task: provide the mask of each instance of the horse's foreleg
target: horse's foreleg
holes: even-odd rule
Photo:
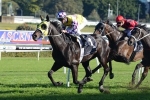
[[[109,71],[109,67],[105,68],[104,69],[104,73],[99,83],[99,88],[100,92],[108,92],[110,91],[106,91],[103,86],[104,80],[106,77]]]
[[[52,76],[53,72],[55,72],[59,69],[62,68],[62,65],[59,64],[55,62],[52,67],[50,71],[48,72],[48,76],[51,81],[52,82],[54,86],[59,86],[63,84],[62,82],[55,82]]]
[[[78,66],[80,65],[72,65],[72,67],[70,67],[72,72],[73,82],[75,84],[79,84],[79,81],[77,80],[78,76]]]
[[[137,72],[141,67],[142,67],[144,66],[140,63],[138,64],[137,64],[134,71],[132,75],[132,82],[131,82],[133,86],[135,84],[135,80]]]
[[[136,86],[135,87],[135,88],[139,87],[139,86],[146,77],[148,73],[149,67],[144,67],[144,71],[143,72],[140,80]]]
[[[105,79],[107,75],[110,70],[110,69],[107,64],[106,59],[101,58],[103,59],[101,60],[102,62],[101,63],[104,69],[104,72],[102,77],[99,83],[99,88],[100,92],[104,92],[108,93],[110,92],[106,90],[106,88],[105,90],[103,86],[104,80]]]
[[[86,74],[84,78],[83,77],[82,81],[80,81],[78,89],[78,93],[81,93],[84,85],[85,84],[90,81],[93,81],[93,79],[91,79],[92,72],[89,65],[89,61],[85,61],[87,62],[83,62],[82,65],[84,67]]]

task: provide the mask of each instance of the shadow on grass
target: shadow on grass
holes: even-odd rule
[[[1,100],[149,100],[149,94],[150,92],[145,92],[141,91],[140,93],[131,93],[133,94],[128,93],[124,93],[108,94],[104,94],[100,93],[90,94],[91,93],[87,94],[76,94],[68,93],[70,94],[59,95],[59,90],[57,94],[58,95],[53,95],[49,94],[49,95],[42,94],[38,95],[24,96],[14,96],[4,97],[0,97]]]
[[[11,88],[33,88],[40,87],[44,88],[55,87],[51,84],[37,84],[39,83],[31,84],[2,84],[0,83],[1,86]],[[65,86],[63,85],[61,86],[59,87],[61,87]]]
[[[1,87],[6,87],[9,89],[7,90],[0,90],[0,100],[149,100],[150,88],[148,87],[140,87],[138,90],[138,91],[127,90],[127,92],[122,91],[118,93],[113,91],[114,93],[111,92],[111,94],[104,94],[99,92],[93,93],[88,91],[88,94],[86,91],[86,89],[90,90],[91,89],[96,89],[98,92],[98,86],[95,86],[88,84],[88,86],[85,85],[83,89],[84,89],[84,92],[80,94],[72,92],[68,93],[68,89],[69,91],[72,89],[73,89],[78,86],[74,86],[70,88],[66,88],[65,84],[59,87],[58,86],[59,90],[56,88],[51,84],[39,84],[36,83],[32,84],[0,84]],[[38,88],[36,87],[44,88],[48,88],[49,90],[45,90],[36,91],[29,93],[28,92],[32,91],[30,90],[22,90],[19,88],[27,88],[25,89],[31,88],[29,89]],[[125,88],[128,89],[128,86],[116,85],[114,86],[106,86],[106,88],[113,89]],[[13,94],[16,95],[2,96],[6,94]],[[60,93],[63,92],[60,90],[62,90],[67,93]],[[54,90],[50,90],[51,87]],[[15,94],[16,93],[17,92],[18,94]],[[11,89],[13,90],[8,90]],[[28,95],[25,94],[27,93]],[[86,93],[84,93],[85,91]]]

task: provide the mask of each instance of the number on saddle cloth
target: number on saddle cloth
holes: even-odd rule
[[[92,54],[93,53],[97,50],[96,49],[97,44],[95,39],[93,38],[95,37],[91,37],[93,36],[86,34],[88,35],[83,34],[81,35],[80,35],[82,43],[82,48],[84,48],[84,55]]]

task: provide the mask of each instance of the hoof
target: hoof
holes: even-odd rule
[[[99,90],[102,94],[104,91],[103,89],[99,89]]]
[[[53,85],[55,86],[59,86],[63,85],[63,82],[57,82]]]
[[[93,81],[93,79],[89,77],[87,78],[87,82]]]
[[[82,90],[79,86],[78,88],[78,93],[81,93],[82,91]]]
[[[112,74],[109,74],[109,78],[112,79],[114,78],[114,73],[110,73]]]
[[[81,93],[82,91],[83,85],[79,84],[78,91],[78,93]]]

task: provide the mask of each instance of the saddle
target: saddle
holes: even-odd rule
[[[66,42],[68,43],[77,42],[80,46],[80,48],[84,48],[84,56],[87,55],[94,53],[96,50],[97,44],[95,39],[93,39],[95,38],[88,34],[75,35],[69,34],[65,34],[67,37]]]
[[[82,48],[84,48],[84,56],[94,53],[96,50],[97,44],[95,39],[93,39],[95,38],[88,34],[81,34],[80,36],[81,38],[81,43],[82,41],[81,45],[82,43]]]

